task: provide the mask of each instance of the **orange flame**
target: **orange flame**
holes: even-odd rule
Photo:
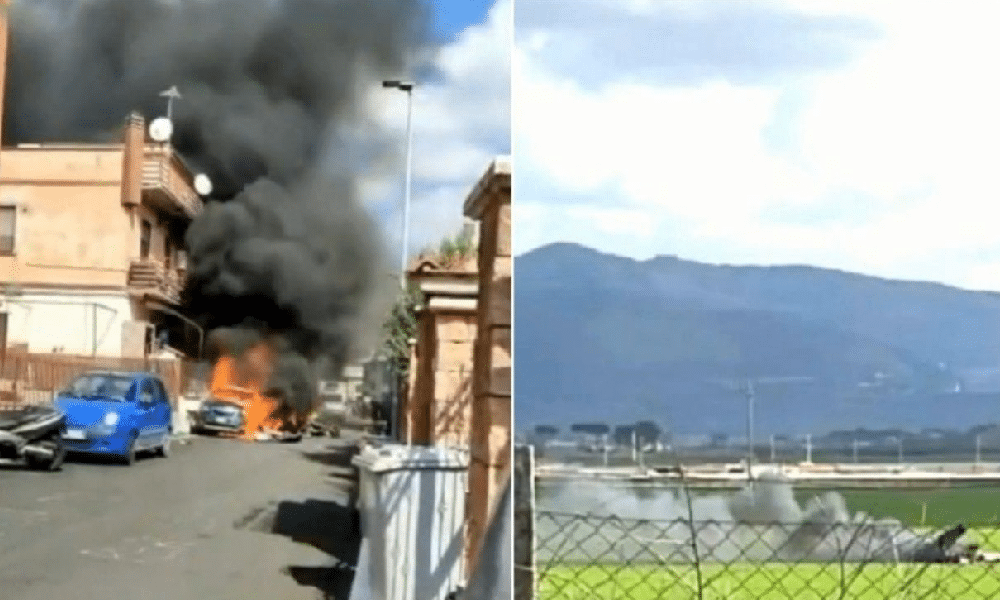
[[[223,355],[214,365],[211,378],[210,389],[212,396],[219,399],[235,401],[243,407],[245,418],[244,429],[242,439],[253,440],[258,432],[265,430],[280,430],[283,425],[282,419],[274,415],[280,406],[279,401],[264,394],[263,390],[267,389],[273,367],[273,352],[267,344],[263,343],[250,348],[241,356]]]

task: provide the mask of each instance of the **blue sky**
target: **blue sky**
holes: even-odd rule
[[[995,10],[987,3],[968,3],[943,11],[930,4],[852,0],[715,0],[708,2],[693,0],[517,0],[514,69],[514,142],[518,172],[515,184],[515,252],[519,254],[546,243],[569,240],[641,260],[662,253],[711,262],[739,264],[810,264],[895,278],[938,281],[966,288],[1000,290],[1000,206],[995,166],[1000,158],[1000,91],[991,74],[1000,45],[990,27]]]
[[[432,0],[430,4],[433,12],[433,25],[435,33],[440,39],[452,41],[470,25],[482,23],[486,18],[488,10],[493,4],[493,0]]]
[[[413,173],[409,252],[411,256],[459,230],[463,222],[462,208],[467,194],[495,157],[510,154],[512,0],[430,0],[435,38],[442,44],[432,58],[433,78],[418,81],[413,96]],[[374,119],[381,129],[398,142],[398,151],[387,163],[373,165],[374,174],[362,183],[361,195],[382,224],[389,250],[390,266],[397,269],[401,235],[406,106],[405,95],[376,86],[367,93]]]

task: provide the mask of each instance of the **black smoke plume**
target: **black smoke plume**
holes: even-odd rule
[[[310,369],[319,363],[334,371],[348,358],[381,279],[380,240],[356,197],[356,181],[350,164],[330,165],[329,156],[350,157],[351,151],[329,145],[370,124],[362,94],[377,79],[405,74],[425,45],[428,12],[418,0],[14,0],[9,12],[10,34],[3,142],[96,141],[116,139],[127,114],[136,109],[149,119],[166,114],[166,102],[159,92],[176,85],[184,97],[173,104],[174,146],[195,171],[206,172],[214,182],[214,200],[186,231],[191,277],[185,292],[186,309],[210,329],[228,328],[230,338],[242,331],[277,341],[282,352],[274,385],[288,391],[289,399],[302,408],[311,400]]]
[[[426,12],[417,0],[14,0],[11,7],[10,42],[4,133],[6,143],[95,140],[114,136],[131,109],[150,117],[164,115],[167,103],[158,93],[176,84],[184,97],[174,105],[174,145],[192,164],[211,175],[219,198],[233,197],[249,183],[264,177],[287,183],[313,169],[326,141],[341,127],[364,119],[365,107],[358,97],[362,87],[383,75],[399,75],[421,44],[426,28]]]

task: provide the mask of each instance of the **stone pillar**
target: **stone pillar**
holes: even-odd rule
[[[9,30],[8,26],[9,20],[8,13],[10,9],[10,0],[0,0],[0,146],[2,146],[3,136],[2,126],[4,114],[6,83],[6,73]]]
[[[141,201],[143,164],[145,159],[145,122],[142,116],[137,113],[131,113],[126,121],[123,140],[122,204],[127,207],[133,207],[139,205]]]
[[[474,343],[476,334],[476,315],[473,308],[466,311],[454,310],[447,312],[436,312],[436,322],[437,356],[435,362],[435,388],[432,403],[430,407],[431,444],[468,448],[470,444],[472,421]]]
[[[434,381],[433,360],[436,341],[434,337],[435,329],[432,315],[422,309],[417,316],[416,343],[412,347],[408,387],[405,403],[402,409],[404,416],[402,420],[402,439],[409,443],[420,444],[428,444],[430,436],[430,407],[434,391]]]
[[[454,271],[436,270],[432,262],[426,262],[409,273],[409,279],[419,285],[425,301],[418,315],[418,340],[411,370],[411,388],[407,404],[407,422],[412,425],[410,441],[414,443],[454,446],[468,448],[470,444],[472,402],[473,350],[476,333],[478,284],[475,271]]]
[[[510,476],[511,430],[511,281],[512,277],[510,179],[511,171],[509,158],[496,159],[469,195],[465,204],[465,215],[479,221],[479,290],[477,335],[474,360],[472,432],[467,513],[467,556],[470,571],[475,569],[478,553],[498,499]]]

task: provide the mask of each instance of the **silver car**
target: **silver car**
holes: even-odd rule
[[[197,414],[197,420],[193,429],[200,432],[225,432],[239,434],[243,434],[245,421],[243,407],[234,401],[215,398],[211,398],[203,402]]]

